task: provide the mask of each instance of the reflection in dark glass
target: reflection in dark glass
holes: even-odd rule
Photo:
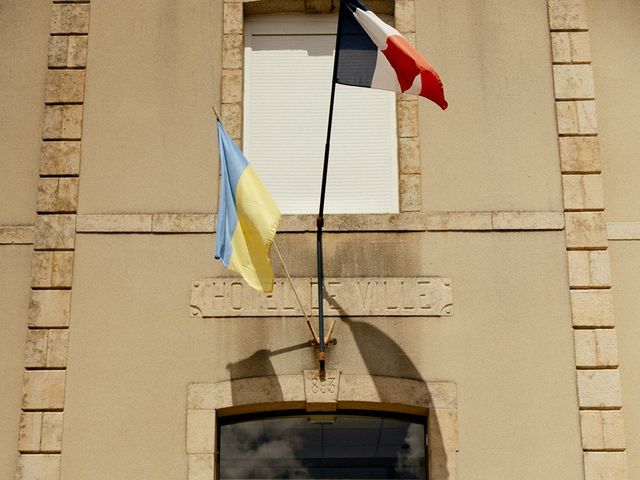
[[[224,424],[220,427],[220,478],[224,480],[242,479],[426,479],[426,442],[424,423],[403,419],[356,415],[296,415],[271,417]]]

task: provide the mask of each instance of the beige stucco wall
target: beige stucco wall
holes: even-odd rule
[[[522,234],[411,234],[327,235],[327,275],[448,275],[454,280],[455,316],[441,319],[353,319],[352,323],[339,322],[336,331],[338,346],[330,352],[328,366],[347,372],[454,381],[458,384],[460,445],[459,472],[461,478],[581,479],[581,464],[572,341],[562,232]],[[188,306],[192,280],[223,273],[211,257],[213,239],[210,235],[134,236],[81,235],[77,241],[62,466],[62,479],[90,478],[186,478],[185,431],[186,390],[189,382],[213,382],[233,377],[302,372],[317,365],[309,347],[270,357],[266,351],[298,345],[309,339],[302,319],[191,319]],[[279,240],[294,275],[310,275],[314,270],[314,235],[293,235]],[[345,264],[346,255],[366,261]]]
[[[613,296],[616,310],[616,326],[618,341],[623,395],[625,428],[628,450],[629,478],[640,478],[640,353],[638,347],[640,343],[640,323],[639,319],[640,305],[640,242],[612,242],[610,247],[612,271],[614,282]]]
[[[36,196],[43,114],[44,86],[46,73],[49,23],[51,5],[41,0],[0,0],[0,64],[4,66],[0,71],[0,224],[26,225],[34,223],[36,214]]]
[[[479,2],[474,0],[456,1],[416,1],[417,46],[441,73],[450,107],[445,113],[427,102],[420,102],[422,155],[428,168],[423,173],[423,195],[425,208],[430,211],[535,210],[562,210],[562,199],[555,118],[548,17],[546,0],[489,1]]]
[[[0,0],[0,62],[3,66],[0,73],[0,225],[29,225],[34,223],[36,215],[36,197],[42,126],[45,77],[46,73],[50,4],[39,0]],[[0,478],[14,478],[16,466],[18,430],[24,360],[24,350],[29,293],[32,245],[0,245],[0,400]]]
[[[22,246],[0,246],[0,403],[0,479],[14,479],[17,456],[19,416],[21,401],[25,338],[27,329],[26,322],[30,291],[29,287],[32,247],[28,245]]]
[[[590,32],[598,113],[599,135],[603,167],[603,176],[608,221],[624,222],[640,221],[640,166],[640,62],[637,55],[640,50],[640,3],[634,0],[590,0],[588,4],[591,28]]]
[[[125,0],[96,0],[91,3],[91,27],[87,74],[79,213],[157,212],[162,211],[211,212],[215,206],[216,162],[216,146],[213,134],[215,121],[211,107],[218,102],[220,87],[220,74],[216,67],[221,60],[222,1],[189,0],[177,2],[173,0],[147,0],[132,2]]]

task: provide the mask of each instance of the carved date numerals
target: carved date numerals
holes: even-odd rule
[[[323,380],[318,377],[314,377],[312,380],[312,392],[315,394],[335,394],[337,387],[336,377],[332,376],[328,376]]]

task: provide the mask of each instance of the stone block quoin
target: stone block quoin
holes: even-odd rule
[[[596,95],[591,64],[591,53],[586,0],[547,0],[552,51],[552,69],[554,85],[565,216],[565,232],[575,350],[578,404],[580,409],[581,435],[586,480],[598,480],[606,478],[625,480],[627,476],[621,387],[618,366],[618,353],[613,302],[610,289],[612,284],[599,145]]]
[[[51,1],[50,33],[44,94],[44,118],[41,138],[42,142],[37,199],[37,215],[34,229],[31,286],[32,290],[27,321],[28,328],[25,351],[22,404],[18,443],[19,455],[16,474],[18,480],[53,480],[59,478],[63,428],[71,296],[78,201],[81,144],[90,8],[89,0]]]

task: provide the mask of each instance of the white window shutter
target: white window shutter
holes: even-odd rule
[[[337,16],[301,15],[251,17],[247,22],[245,33],[245,76],[244,147],[246,155],[271,193],[283,213],[317,213],[318,209],[330,95]],[[398,213],[397,137],[394,93],[362,88],[337,85],[325,209],[325,213]]]

